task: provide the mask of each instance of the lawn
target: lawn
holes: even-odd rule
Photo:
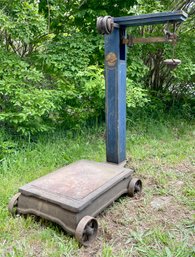
[[[128,125],[127,134],[127,166],[135,170],[135,176],[141,178],[143,183],[143,192],[141,196],[132,199],[127,196],[122,197],[97,217],[100,227],[97,239],[89,248],[80,247],[74,238],[68,235],[58,226],[42,219],[30,216],[26,217],[20,216],[14,218],[7,212],[7,205],[10,199],[17,191],[20,186],[54,170],[59,167],[80,159],[88,159],[98,161],[105,161],[104,128],[96,128],[92,131],[85,129],[76,134],[70,131],[66,132],[61,131],[38,137],[33,142],[21,140],[17,142],[18,148],[1,161],[0,168],[0,256],[6,256],[27,257],[31,256],[42,257],[50,256],[54,257],[61,256],[85,257],[94,256],[110,257],[114,256],[121,257],[133,256],[164,257],[182,257],[195,256],[195,169],[195,126],[192,121],[172,118],[168,119],[139,121],[133,125]]]

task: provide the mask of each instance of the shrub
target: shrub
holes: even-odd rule
[[[15,129],[15,130],[24,134],[33,133],[40,131],[44,131],[49,129],[50,125],[46,123],[50,118],[50,113],[55,111],[57,108],[55,105],[56,98],[58,97],[58,92],[53,89],[48,89],[45,85],[45,81],[42,73],[34,68],[29,66],[26,62],[22,60],[17,56],[11,53],[9,53],[1,49],[0,54],[1,63],[0,68],[0,120],[2,123]]]

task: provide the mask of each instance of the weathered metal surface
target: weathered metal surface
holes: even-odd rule
[[[75,213],[75,208],[72,208],[71,205],[66,207],[63,201],[65,199],[59,198],[57,203],[54,199],[42,198],[41,195],[37,195],[33,194],[31,190],[23,192],[20,196],[17,205],[17,213],[22,214],[33,214],[49,220],[58,224],[66,231],[71,234],[75,234],[75,231],[80,220],[87,215],[94,217],[96,216],[108,206],[125,193],[128,193],[128,188],[132,177],[133,171],[129,169],[129,176],[122,179],[118,179],[118,183],[114,184],[111,188],[105,191],[103,189],[102,192],[97,191],[97,196],[93,200],[88,198],[87,203],[84,208],[77,209]],[[83,203],[81,199],[82,204]]]
[[[177,59],[166,59],[165,61],[164,59],[164,64],[166,64],[170,69],[174,69],[175,68],[179,65],[181,64],[181,60]]]
[[[30,214],[38,216],[51,221],[59,225],[67,232],[74,235],[77,224],[78,224],[77,213],[75,215],[75,213],[63,208],[60,204],[56,204],[51,201],[44,199],[42,199],[36,196],[30,195],[26,195],[22,193],[21,192],[21,196],[19,198],[17,209],[17,213],[22,214]]]
[[[15,216],[16,212],[16,208],[18,203],[18,200],[21,194],[22,193],[18,193],[14,195],[10,201],[8,205],[8,209],[11,214],[13,215],[11,216]]]
[[[126,178],[130,178],[132,171],[116,165],[105,163],[99,163],[91,161],[82,160],[64,167],[60,169],[55,172],[49,174],[24,186],[19,189],[22,194],[30,196],[33,196],[58,204],[64,208],[75,212],[79,212],[102,194],[118,183]]]
[[[76,239],[77,239],[82,245],[87,246],[94,240],[97,234],[98,228],[98,224],[96,219],[90,216],[86,216],[82,218],[77,226],[75,234]]]
[[[111,34],[114,28],[114,22],[112,17],[110,16],[101,17],[103,16],[99,17],[98,16],[96,26],[99,33],[104,35],[105,34]]]
[[[142,184],[141,180],[136,178],[132,178],[129,184],[128,188],[128,192],[129,196],[134,197],[135,194],[140,194],[142,190]]]
[[[129,26],[138,26],[151,25],[161,23],[173,23],[185,21],[188,15],[181,11],[177,11],[175,12],[168,12],[151,14],[147,14],[135,16],[122,17],[118,17],[114,18],[114,24],[118,24],[119,27],[114,26],[112,33],[104,36],[105,40],[105,70],[106,92],[106,130],[107,128],[106,137],[106,151],[107,161],[114,163],[119,163],[123,162],[126,158],[126,47],[127,39],[121,40],[126,37],[125,28]],[[137,43],[150,42],[154,42],[153,40],[160,42],[164,42],[164,39],[153,39],[136,39],[133,41]],[[112,59],[110,55],[114,56],[115,53],[116,58]]]
[[[20,188],[19,192],[10,202],[10,212],[15,207],[17,213],[22,214],[33,214],[49,220],[58,224],[66,231],[71,234],[74,234],[81,243],[88,245],[96,237],[98,226],[96,221],[93,217],[97,215],[124,193],[128,193],[130,182],[132,178],[133,171],[125,168],[121,165],[117,165],[106,163],[98,163],[90,161],[82,160],[64,167],[58,170],[32,182]]]
[[[114,22],[120,25],[129,26],[141,26],[148,25],[161,24],[169,22],[169,23],[182,22],[186,20],[188,16],[185,12],[181,11],[176,11],[172,12],[166,12],[147,14],[133,16],[117,17],[114,18]]]
[[[169,39],[165,37],[151,37],[147,38],[133,38],[131,39],[127,38],[122,40],[123,45],[124,44],[131,45],[139,43],[169,43],[173,41],[173,39]]]
[[[121,29],[115,28],[112,34],[105,36],[105,64],[106,86],[106,145],[107,161],[114,163],[119,163],[123,162],[126,158],[126,114],[126,51],[126,46],[120,44],[120,37]],[[125,27],[122,32],[125,36]],[[114,58],[112,57],[117,56]]]

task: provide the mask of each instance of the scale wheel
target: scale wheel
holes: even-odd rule
[[[110,16],[104,16],[106,17],[101,16],[97,18],[97,21],[96,26],[99,34],[105,35],[106,33],[107,35],[111,34],[114,29],[114,21],[112,17]]]
[[[142,190],[142,181],[140,179],[136,178],[132,178],[129,183],[128,188],[128,194],[130,197],[134,197],[136,193],[137,194],[140,194]]]
[[[98,227],[98,223],[96,219],[90,216],[84,216],[80,221],[77,226],[75,234],[76,239],[82,244],[82,245],[87,246],[92,243],[95,239],[97,235]]]
[[[10,201],[8,205],[8,208],[9,212],[13,215],[11,216],[15,216],[17,211],[16,209],[18,201],[19,196],[20,198],[21,193],[18,193],[14,195]]]

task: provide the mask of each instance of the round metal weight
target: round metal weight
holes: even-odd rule
[[[20,197],[21,193],[18,193],[14,195],[10,201],[8,205],[8,209],[10,213],[14,216],[16,213],[16,208],[15,207],[17,206],[19,195]]]
[[[140,179],[136,178],[132,178],[130,182],[129,181],[128,189],[128,193],[130,197],[134,197],[135,194],[140,194],[142,190],[142,183]]]
[[[90,216],[86,216],[82,218],[78,224],[76,229],[75,236],[76,238],[82,245],[87,246],[94,241],[97,235],[98,227],[98,223],[96,219]]]
[[[101,23],[103,18],[102,16],[101,16],[97,18],[96,24],[97,30],[99,34],[103,34],[102,27]]]
[[[106,34],[111,34],[114,28],[114,21],[112,17],[110,16],[104,16],[106,17],[101,16],[97,18],[96,26],[98,31],[98,33],[103,34],[103,35]]]
[[[177,66],[181,64],[181,60],[177,59],[166,59],[165,61],[164,59],[164,64],[166,64],[169,68],[173,69],[177,67]]]

